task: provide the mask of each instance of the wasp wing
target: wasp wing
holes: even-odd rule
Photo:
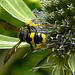
[[[21,41],[20,41],[10,50],[9,50],[4,59],[4,64],[6,64],[6,63],[10,58],[12,55],[13,54],[15,53],[18,47],[21,43]]]
[[[0,25],[4,30],[13,31],[19,31],[21,29],[17,27],[12,25],[12,24],[9,23],[4,20],[0,19]]]

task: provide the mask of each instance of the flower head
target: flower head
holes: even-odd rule
[[[52,45],[56,46],[56,48],[52,48],[53,52],[52,54],[56,56],[54,56],[55,58],[53,59],[58,58],[65,59],[60,63],[63,63],[62,67],[63,66],[66,64],[67,64],[67,66],[73,73],[72,68],[74,67],[69,66],[74,64],[70,63],[70,61],[68,61],[70,56],[72,56],[75,52],[75,1],[73,0],[41,0],[42,8],[42,10],[37,12],[38,17],[36,17],[36,19],[40,19],[39,23],[41,24],[42,22],[42,24],[46,23],[54,25],[52,26],[54,27],[49,27],[50,34],[47,34],[51,37],[53,38],[48,42],[48,44],[52,44]],[[59,60],[57,60],[57,61],[61,61]],[[58,62],[57,65],[59,65]],[[36,16],[36,11],[35,14]],[[56,63],[56,59],[55,61]],[[73,60],[72,62],[74,62]],[[63,69],[64,71],[64,68]]]

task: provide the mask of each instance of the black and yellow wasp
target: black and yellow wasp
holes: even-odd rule
[[[5,30],[11,30],[9,29],[14,30],[19,32],[18,36],[20,40],[14,47],[10,50],[9,51],[6,55],[4,60],[4,64],[7,62],[12,55],[13,54],[15,53],[18,47],[21,43],[26,41],[29,45],[30,43],[31,49],[37,49],[42,47],[43,45],[44,47],[44,43],[45,45],[47,41],[50,41],[50,37],[43,33],[37,32],[36,26],[39,27],[39,26],[43,26],[45,25],[41,25],[35,24],[29,24],[32,23],[32,20],[28,21],[25,25],[27,26],[23,28],[18,28],[12,25],[1,19],[0,20],[0,24],[3,25],[9,26],[10,27]],[[46,24],[45,26],[48,26],[54,27],[51,25]],[[34,30],[35,30],[35,31],[34,32]],[[49,46],[50,46],[50,45],[49,44]],[[34,46],[35,46],[35,47],[34,48]]]

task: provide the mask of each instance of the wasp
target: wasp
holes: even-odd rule
[[[1,19],[0,20],[0,24],[3,26],[4,25],[9,27],[5,30],[11,30],[9,29],[20,32],[18,34],[18,36],[20,40],[11,50],[9,50],[4,59],[4,64],[7,62],[12,55],[13,54],[17,51],[18,46],[23,42],[28,42],[26,43],[30,44],[30,46],[32,50],[37,49],[38,49],[44,46],[44,44],[47,44],[45,43],[51,40],[50,37],[43,33],[37,32],[37,31],[36,27],[43,26],[49,26],[54,27],[51,25],[47,25],[49,24],[43,25],[33,24],[29,24],[32,23],[32,20],[28,21],[25,25],[27,26],[23,28],[18,28]],[[47,46],[50,47],[50,45]],[[4,27],[4,29],[5,29],[5,28]],[[34,30],[35,30],[35,31],[34,32]],[[34,48],[34,46],[35,46],[35,47]]]

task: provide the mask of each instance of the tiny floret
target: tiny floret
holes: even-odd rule
[[[58,11],[56,11],[57,13],[63,15],[64,14],[64,10],[62,9],[58,10],[60,9],[56,8]]]
[[[72,10],[74,8],[72,2],[70,5],[66,5],[69,7],[66,9]]]
[[[50,18],[54,18],[55,14],[56,13],[52,12],[49,14]]]
[[[59,2],[59,0],[53,0],[53,3],[58,4]]]

